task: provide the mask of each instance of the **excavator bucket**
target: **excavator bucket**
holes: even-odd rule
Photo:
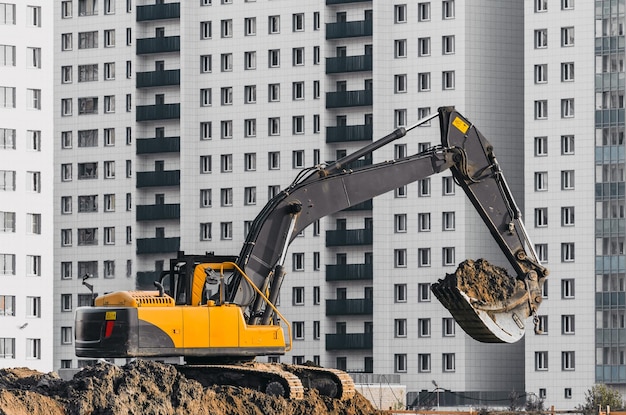
[[[509,276],[505,269],[490,264],[484,260],[467,260],[460,264],[455,273],[449,274],[443,279],[432,285],[431,289],[442,305],[447,308],[461,328],[470,336],[479,342],[494,343],[513,343],[521,339],[525,332],[525,322],[530,315],[529,296],[528,292],[523,281]]]

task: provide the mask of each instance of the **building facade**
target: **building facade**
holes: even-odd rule
[[[51,295],[53,286],[53,260],[52,243],[53,221],[52,199],[53,173],[53,119],[52,115],[53,101],[52,73],[53,57],[51,36],[53,7],[49,2],[36,0],[27,3],[0,3],[0,36],[3,40],[0,46],[0,74],[2,78],[0,89],[0,328],[0,367],[30,367],[37,370],[49,371],[53,369],[52,342],[53,308]]]
[[[610,292],[621,293],[620,240],[611,218],[619,219],[623,124],[619,110],[623,51],[620,6],[559,2],[473,1],[374,1],[200,0],[193,2],[108,0],[64,0],[54,5],[54,252],[55,368],[76,368],[88,363],[73,356],[73,309],[91,302],[93,294],[122,289],[148,289],[176,252],[238,255],[249,225],[264,204],[306,167],[337,159],[402,126],[407,126],[447,105],[453,105],[477,125],[491,143],[522,210],[535,248],[552,272],[539,318],[546,334],[536,336],[530,327],[525,342],[512,345],[483,345],[467,337],[430,293],[430,284],[454,270],[465,258],[485,258],[501,266],[507,263],[463,193],[456,189],[450,173],[430,177],[313,223],[291,246],[280,306],[295,333],[294,348],[288,355],[266,359],[299,363],[309,360],[353,373],[364,381],[406,383],[410,405],[434,406],[436,397],[446,404],[508,405],[511,392],[530,392],[560,408],[576,407],[594,381],[618,384],[621,379],[619,332],[620,311]],[[373,163],[423,151],[440,143],[437,120],[358,162]],[[595,42],[596,58],[588,56]]]

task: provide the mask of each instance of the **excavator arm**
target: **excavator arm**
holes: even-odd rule
[[[236,264],[246,273],[254,285],[263,292],[268,292],[271,303],[277,299],[285,272],[283,268],[288,246],[301,231],[318,219],[350,207],[407,184],[450,169],[456,181],[465,192],[518,275],[514,293],[497,304],[480,304],[461,289],[455,280],[433,286],[433,291],[465,331],[479,341],[494,342],[515,342],[524,335],[524,320],[535,313],[541,299],[541,287],[548,271],[541,266],[527,236],[520,214],[494,155],[492,147],[477,129],[466,119],[451,107],[441,107],[437,113],[408,128],[402,128],[333,163],[305,171],[288,187],[268,202],[253,222]],[[441,145],[415,155],[352,169],[350,163],[405,135],[408,131],[436,117],[440,119]],[[235,274],[226,286],[225,301],[248,307],[248,324],[269,324],[274,313],[240,275]]]

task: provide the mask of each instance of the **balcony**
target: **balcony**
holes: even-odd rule
[[[155,290],[154,281],[158,281],[161,273],[158,271],[141,271],[137,273],[135,284],[137,290]]]
[[[373,311],[373,300],[370,298],[364,298],[362,299],[348,299],[326,300],[326,316],[360,315],[372,315]]]
[[[326,142],[329,143],[354,142],[363,141],[372,141],[373,137],[373,127],[371,124],[367,125],[338,126],[332,127],[326,127]]]
[[[169,171],[137,172],[137,179],[136,186],[137,188],[150,187],[157,187],[180,186],[180,170],[171,170]]]
[[[373,208],[373,201],[374,200],[370,199],[365,201],[347,208],[342,210],[343,211],[371,211]],[[352,169],[353,168],[355,166],[351,165]]]
[[[339,264],[337,265],[326,265],[326,281],[339,281],[362,280],[373,280],[373,264]]]
[[[331,5],[344,4],[362,2],[371,2],[371,0],[326,0],[326,5]]]
[[[148,154],[161,153],[180,152],[180,137],[174,136],[176,137],[163,137],[139,139],[136,140],[136,154]]]
[[[373,333],[349,333],[347,334],[326,334],[326,350],[373,350]]]
[[[167,37],[163,36],[163,37],[137,39],[137,43],[136,54],[138,55],[155,53],[178,52],[180,51],[180,36],[171,36]]]
[[[327,109],[348,107],[371,106],[373,102],[373,95],[372,90],[358,90],[354,91],[348,91],[326,92],[326,107]]]
[[[350,246],[371,245],[373,242],[373,229],[368,229],[340,230],[326,231],[326,247],[341,246]]]
[[[136,107],[136,121],[140,122],[143,121],[162,120],[167,119],[180,119],[180,106],[179,102],[174,104],[143,105]]]
[[[136,87],[138,88],[159,87],[163,86],[180,85],[180,69],[175,69],[173,70],[164,70],[145,72],[137,72]]]
[[[359,56],[352,56],[342,57],[326,58],[326,74],[342,73],[349,72],[372,71],[372,55],[361,55]]]
[[[136,254],[152,254],[169,253],[173,253],[178,251],[180,247],[180,237],[173,237],[169,238],[141,238],[136,240]]]
[[[352,22],[348,22],[326,23],[326,39],[340,39],[349,37],[372,36],[372,22],[371,18],[366,20],[359,20]]]
[[[136,220],[139,221],[164,220],[180,219],[180,204],[157,204],[153,205],[136,205]]]
[[[138,22],[154,20],[173,19],[180,18],[180,3],[167,3],[165,4],[157,4],[151,5],[137,6],[137,14],[136,21]]]

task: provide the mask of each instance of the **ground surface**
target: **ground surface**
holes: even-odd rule
[[[232,387],[203,388],[198,382],[186,378],[169,365],[148,361],[135,361],[121,368],[107,363],[99,363],[82,370],[70,381],[64,381],[54,374],[46,374],[22,368],[0,370],[0,415],[171,415],[203,414],[220,415],[310,414],[331,415],[360,415],[377,413],[368,401],[359,394],[347,401],[334,400],[320,396],[316,391],[305,391],[305,399],[296,401],[271,396],[248,389]]]

